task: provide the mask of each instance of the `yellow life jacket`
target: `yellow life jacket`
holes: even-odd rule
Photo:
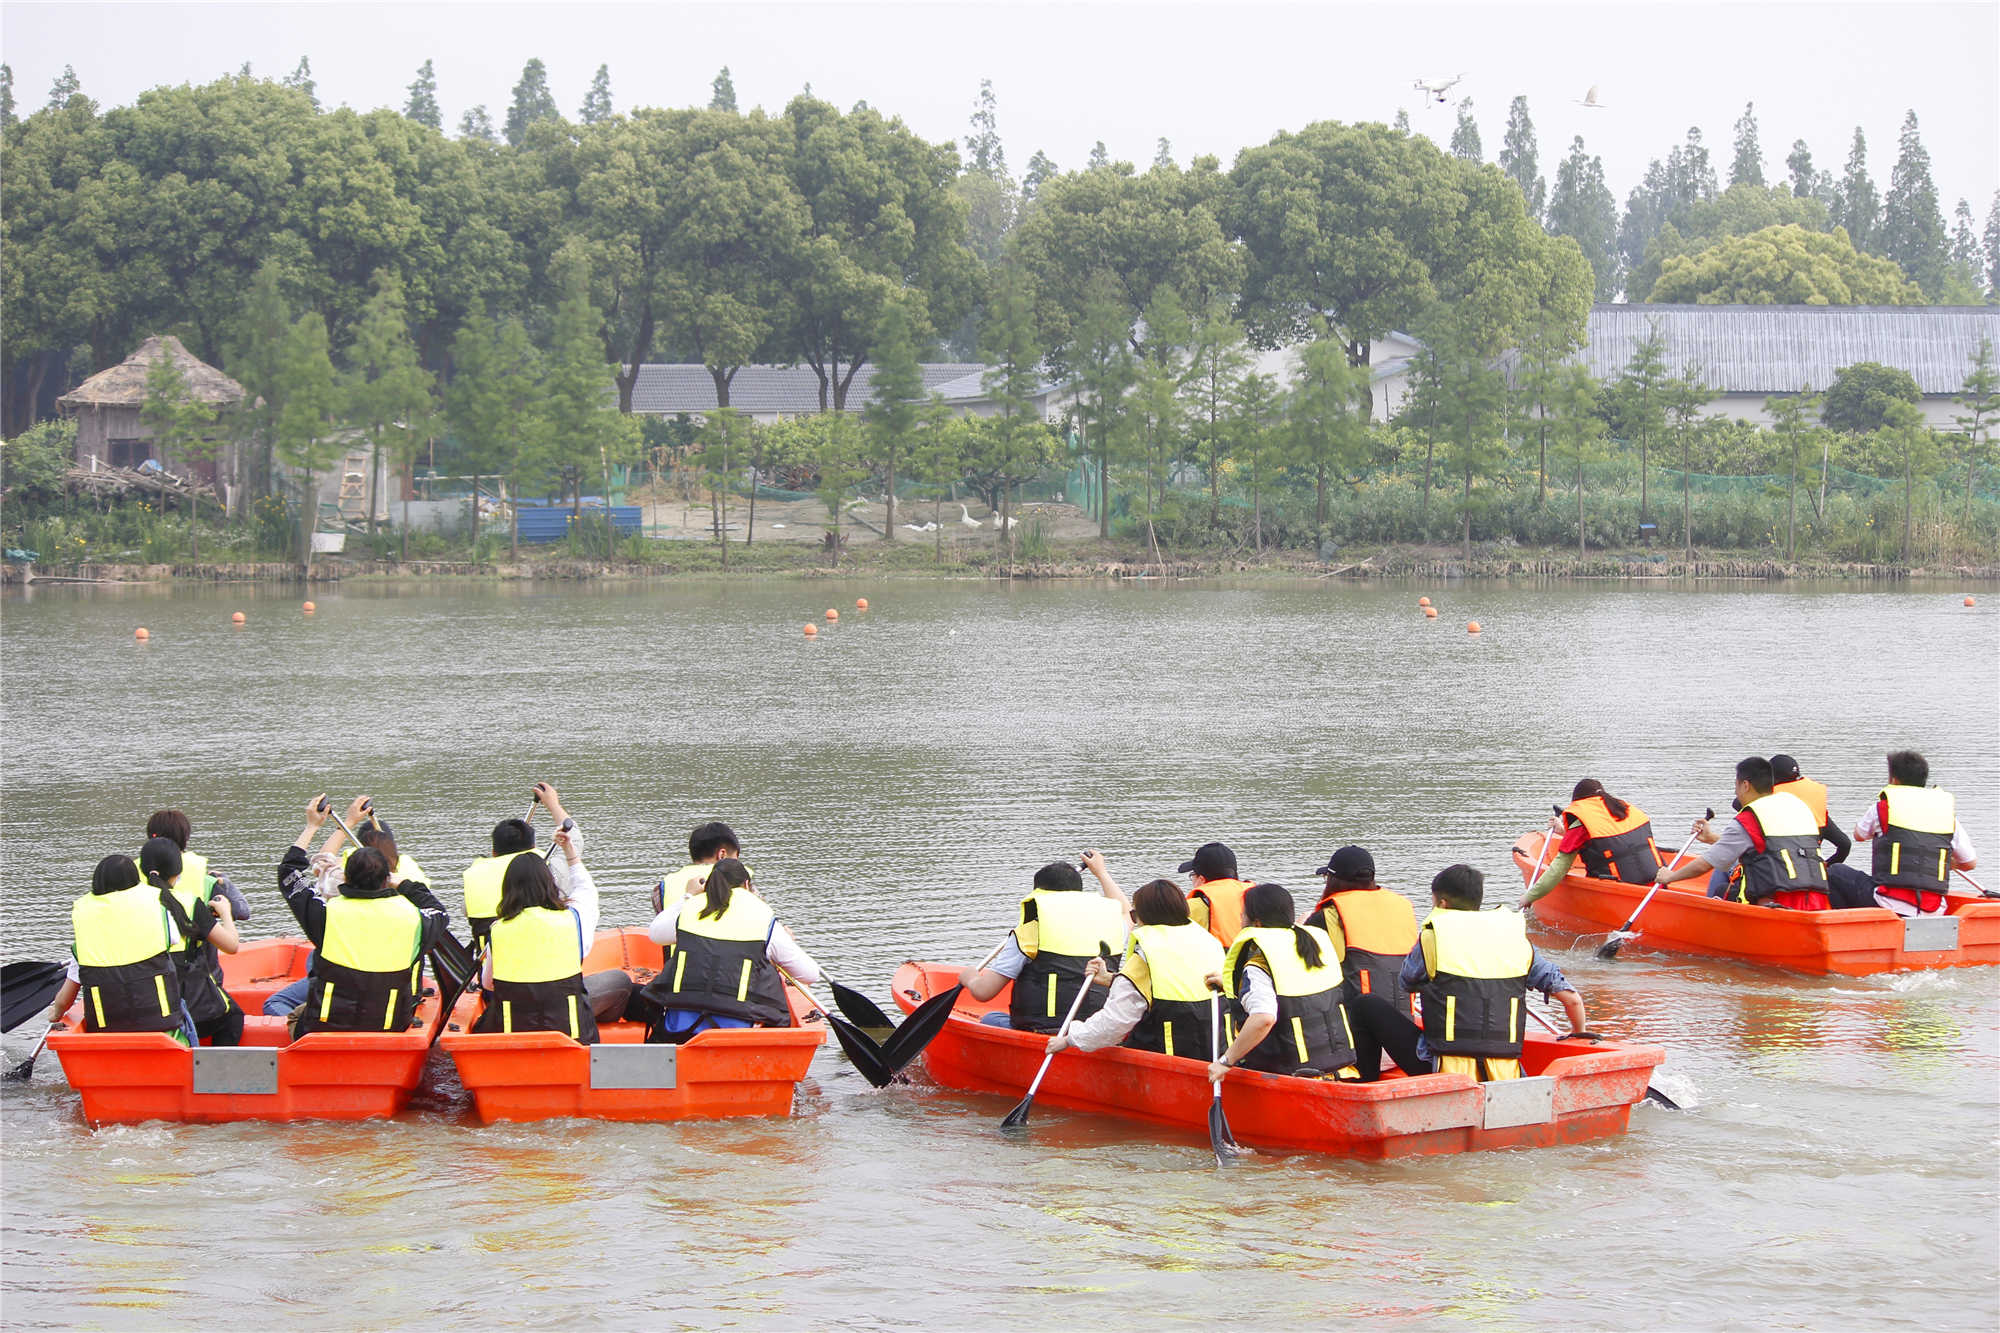
[[[490,929],[493,994],[479,1029],[493,1031],[560,1031],[585,1044],[596,1041],[599,1033],[583,987],[581,960],[586,950],[578,914],[572,909],[536,908],[525,909],[511,918],[496,918]]]
[[[484,935],[488,924],[498,915],[504,874],[507,864],[517,856],[533,852],[529,851],[477,859],[465,870],[463,878],[466,916],[475,935]]]
[[[679,906],[673,955],[644,993],[663,1009],[686,1010],[768,1026],[791,1026],[791,1013],[777,969],[768,959],[768,944],[778,924],[773,910],[753,892],[739,886],[732,890],[728,907],[717,917],[701,918],[709,903],[706,892],[685,898]]]
[[[227,1014],[233,1003],[226,992],[217,949],[204,940],[181,939],[175,958],[182,997],[191,1019],[199,1025]],[[197,906],[212,897],[213,881],[206,873],[206,859],[198,855],[183,853],[181,873],[167,890],[178,902],[192,924],[195,918]]]
[[[1773,792],[1752,800],[1736,817],[1750,835],[1751,848],[1740,857],[1744,874],[1730,893],[1735,902],[1755,903],[1780,892],[1815,892],[1824,894],[1827,887],[1825,869],[1818,852],[1821,826],[1805,802],[1790,794]]]
[[[1910,891],[1901,897],[1917,897],[1920,912],[1932,910],[1938,905],[1927,895],[1942,896],[1947,890],[1950,871],[1950,846],[1956,826],[1954,797],[1942,789],[1889,785],[1878,794],[1878,821],[1883,828],[1872,849],[1872,876],[1877,886]]]
[[[1246,968],[1259,965],[1271,979],[1278,1006],[1277,1022],[1269,1034],[1239,1061],[1245,1067],[1284,1074],[1319,1075],[1353,1065],[1356,1056],[1343,1005],[1343,945],[1320,928],[1311,926],[1277,928],[1244,926],[1225,958],[1224,975],[1229,996],[1239,1001],[1244,991]],[[1300,952],[1297,932],[1302,930],[1320,945],[1321,966],[1309,968]],[[1247,1013],[1238,1004],[1234,1018],[1239,1025]]]
[[[1208,1058],[1211,1007],[1205,977],[1221,971],[1226,956],[1219,942],[1202,926],[1190,922],[1172,926],[1142,925],[1132,928],[1121,969],[1149,1002],[1147,1013],[1125,1038],[1124,1046],[1195,1058]]]
[[[430,882],[425,871],[415,859],[403,853],[399,850],[399,859],[394,871],[401,880],[419,882],[428,886]],[[340,863],[343,869],[357,848],[349,846],[342,849],[340,856]],[[495,906],[497,912],[497,888],[496,890]],[[511,858],[499,858],[504,861]]]
[[[1527,975],[1533,963],[1533,949],[1526,938],[1524,918],[1512,910],[1472,911],[1436,907],[1424,923],[1419,935],[1429,980],[1420,992],[1425,1040],[1433,1055],[1517,1059],[1522,1044]]]
[[[300,1036],[313,1030],[400,1031],[408,1027],[421,981],[422,911],[402,896],[395,894],[367,898],[339,895],[325,903],[325,928],[310,970],[311,983],[297,1030]]]
[[[181,1026],[182,999],[175,957],[184,941],[155,885],[143,884],[106,894],[87,894],[73,903],[74,955],[77,959],[86,1031],[171,1031]]]
[[[1085,966],[1090,958],[1122,950],[1125,932],[1125,913],[1118,902],[1092,891],[1035,889],[1020,901],[1015,940],[1028,961],[1013,984],[1010,1000],[1010,1020],[1014,1028],[1035,1031],[1056,1031],[1085,980]],[[1103,1006],[1104,988],[1092,987],[1077,1015],[1084,1018]]]
[[[1781,792],[1789,793],[1805,803],[1820,827],[1824,827],[1829,821],[1827,805],[1827,788],[1823,783],[1802,777],[1774,785],[1774,793]]]

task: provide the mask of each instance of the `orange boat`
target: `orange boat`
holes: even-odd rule
[[[469,1031],[477,998],[462,1002],[440,1044],[450,1053],[483,1121],[520,1121],[568,1117],[629,1121],[655,1121],[789,1115],[796,1087],[827,1033],[821,1012],[787,987],[795,1027],[708,1030],[679,1045],[645,1045],[643,1025],[623,1021],[600,1024],[600,1043],[585,1046],[558,1032],[476,1033]],[[643,983],[661,968],[664,951],[640,929],[599,932],[584,964],[585,973],[622,967]]]
[[[1224,1078],[1223,1101],[1230,1128],[1240,1142],[1253,1147],[1321,1152],[1369,1159],[1575,1143],[1625,1132],[1632,1106],[1646,1096],[1651,1071],[1665,1058],[1661,1047],[1529,1039],[1523,1047],[1524,1078],[1484,1085],[1461,1073],[1407,1077],[1396,1071],[1369,1085],[1290,1077],[1236,1068]],[[1116,1047],[1092,1053],[1064,1052],[1053,1059],[1036,1098],[1039,1102],[1205,1134],[1211,1099],[1206,1062]],[[1005,989],[983,1004],[962,991],[950,1017],[923,1054],[930,1076],[945,1087],[1017,1097],[1026,1091],[1045,1054],[1047,1036],[981,1024],[981,1015],[1008,1007]],[[957,967],[912,961],[899,968],[892,983],[895,1000],[906,1012],[957,982]]]
[[[1814,974],[1858,976],[2000,963],[2000,901],[1956,893],[1948,895],[1947,915],[1907,919],[1880,907],[1806,912],[1774,909],[1707,898],[1705,877],[1698,876],[1660,889],[1635,927],[1638,948],[1740,960]],[[1650,887],[1585,877],[1578,866],[1533,907],[1540,922],[1578,935],[1618,931],[1632,915]],[[1526,884],[1531,882],[1548,833],[1541,829],[1518,838],[1511,852]]]
[[[285,1018],[262,1016],[261,1005],[274,991],[305,975],[312,947],[304,938],[289,938],[247,943],[234,955],[221,955],[225,986],[247,1013],[241,1046],[188,1048],[163,1033],[86,1033],[81,1028],[81,1004],[74,1005],[47,1043],[59,1058],[68,1081],[81,1094],[83,1115],[92,1126],[153,1120],[211,1123],[251,1120],[355,1120],[393,1116],[407,1104],[422,1075],[440,1015],[435,991],[424,996],[411,1028],[393,1033],[318,1032],[290,1042]]]

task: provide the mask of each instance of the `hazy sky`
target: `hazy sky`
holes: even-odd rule
[[[1144,168],[1164,135],[1179,161],[1210,152],[1229,164],[1239,149],[1318,119],[1388,120],[1403,106],[1417,129],[1446,142],[1454,116],[1410,87],[1416,75],[1465,73],[1451,97],[1472,96],[1489,161],[1497,154],[1511,97],[1527,95],[1548,177],[1576,133],[1601,157],[1620,204],[1645,167],[1698,124],[1726,183],[1734,123],[1748,100],[1756,103],[1768,179],[1781,179],[1791,142],[1804,137],[1821,168],[1839,172],[1857,124],[1867,135],[1871,173],[1886,192],[1904,111],[1916,110],[1947,218],[1962,195],[1983,226],[2000,173],[2000,4],[1963,4],[1370,4],[791,4],[41,4],[0,2],[0,45],[24,110],[35,109],[66,62],[101,106],[127,103],[149,86],[210,80],[250,62],[255,73],[280,76],[308,55],[323,104],[401,108],[417,65],[433,58],[448,129],[470,105],[484,103],[499,123],[527,58],[544,60],[559,106],[573,116],[598,65],[609,64],[616,108],[705,104],[716,69],[729,65],[741,105],[777,110],[806,84],[843,108],[863,99],[932,139],[960,138],[981,77],[993,79],[1010,168],[1018,175],[1038,147],[1065,169],[1081,166],[1095,140]],[[1577,105],[1591,85],[1599,86],[1602,111]]]

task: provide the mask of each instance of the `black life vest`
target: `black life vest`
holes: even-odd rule
[[[300,1037],[314,1031],[401,1032],[409,1027],[421,985],[423,912],[397,892],[378,897],[338,896],[326,902],[324,935],[312,961],[308,993],[295,1031]]]
[[[1562,813],[1590,835],[1579,851],[1588,877],[1631,883],[1652,883],[1661,862],[1647,815],[1636,806],[1628,804],[1624,819],[1613,817],[1601,795],[1572,802]]]
[[[663,1010],[678,1009],[737,1019],[764,1026],[792,1026],[792,1016],[777,969],[768,959],[768,944],[778,922],[770,907],[748,889],[736,888],[721,916],[702,919],[699,913],[708,905],[706,892],[690,895],[680,902],[674,951],[659,974],[643,992]]]
[[[1739,860],[1744,872],[1730,894],[1736,902],[1755,903],[1782,892],[1808,892],[1824,894],[1827,888],[1825,868],[1819,857],[1820,828],[1807,804],[1794,795],[1774,792],[1751,801],[1736,817],[1750,835],[1751,847]]]
[[[1882,830],[1874,842],[1872,853],[1872,877],[1879,888],[1898,891],[1893,895],[1914,903],[1922,913],[1937,911],[1949,886],[1950,846],[1956,827],[1954,798],[1942,789],[1889,785],[1878,794],[1878,820]]]
[[[182,1026],[182,999],[176,957],[184,940],[164,901],[166,890],[146,883],[105,894],[87,894],[73,904],[74,955],[78,961],[85,1031],[172,1031]]]
[[[1276,1024],[1264,1039],[1241,1058],[1243,1067],[1281,1074],[1315,1076],[1354,1064],[1356,1058],[1343,1004],[1341,949],[1324,930],[1312,926],[1299,927],[1320,941],[1322,964],[1310,969],[1299,954],[1295,928],[1243,927],[1226,957],[1224,973],[1231,998],[1241,999],[1247,969],[1255,961],[1271,979],[1278,1006]],[[1240,1025],[1246,1013],[1238,1003],[1233,1020]]]
[[[174,957],[182,995],[190,1018],[198,1025],[226,1015],[234,1005],[225,988],[217,949],[209,941],[183,940]],[[205,874],[206,858],[184,853],[182,874],[167,890],[178,902],[190,923],[195,919],[198,905],[212,892],[213,881]]]
[[[1214,1020],[1205,978],[1210,972],[1220,972],[1226,956],[1219,942],[1202,926],[1189,922],[1174,926],[1140,925],[1132,930],[1121,970],[1148,1001],[1147,1011],[1122,1044],[1127,1047],[1192,1058],[1209,1059]],[[1135,969],[1134,960],[1144,963]]]
[[[1018,926],[1015,937],[1028,961],[1013,983],[1009,1007],[1011,1026],[1023,1030],[1049,1032],[1057,1031],[1084,981],[1087,960],[1123,946],[1124,918],[1118,903],[1099,894],[1074,890],[1035,890],[1021,900],[1019,924],[1036,926],[1032,944],[1024,943]],[[1091,986],[1078,1012],[1078,1018],[1088,1017],[1103,1006],[1106,988]]]
[[[1434,1054],[1514,1059],[1520,1055],[1525,1019],[1527,976],[1534,960],[1522,916],[1510,910],[1472,911],[1435,907],[1419,933],[1429,980],[1419,991],[1426,1044]]]
[[[584,951],[580,918],[574,909],[536,908],[526,909],[512,918],[495,918],[489,929],[492,964],[492,993],[476,1030],[488,1032],[556,1031],[584,1044],[596,1043],[600,1035],[583,983],[581,961]]]

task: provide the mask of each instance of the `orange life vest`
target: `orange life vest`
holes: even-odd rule
[[[1801,777],[1787,782],[1776,784],[1773,792],[1788,792],[1804,802],[1817,821],[1818,827],[1824,828],[1829,822],[1827,803],[1827,788],[1823,783]]]
[[[1652,837],[1649,819],[1639,807],[1629,804],[1624,819],[1614,818],[1600,795],[1572,802],[1564,811],[1564,816],[1583,828],[1589,837],[1580,850],[1587,877],[1631,883],[1652,883],[1661,861]]]
[[[1189,893],[1190,900],[1200,899],[1208,905],[1208,930],[1227,948],[1232,945],[1243,927],[1243,898],[1252,884],[1232,878],[1206,881]]]
[[[1400,969],[1419,936],[1413,906],[1398,893],[1379,887],[1343,890],[1327,894],[1314,909],[1319,912],[1330,908],[1337,916],[1346,947],[1343,969],[1348,983],[1355,994],[1378,994],[1393,1004],[1405,1003],[1407,994],[1400,981]],[[1328,931],[1332,933],[1332,919],[1328,919]]]

